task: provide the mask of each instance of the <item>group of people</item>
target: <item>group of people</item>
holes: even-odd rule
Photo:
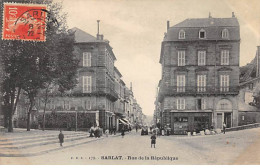
[[[100,138],[102,136],[102,132],[103,132],[101,128],[98,126],[94,127],[93,125],[90,129],[89,134],[90,132],[90,137]]]

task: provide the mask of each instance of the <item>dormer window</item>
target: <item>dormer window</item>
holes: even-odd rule
[[[225,39],[229,38],[229,33],[227,29],[223,29],[222,32],[222,38],[226,38]]]
[[[203,29],[202,28],[199,32],[199,38],[201,39],[205,39],[206,37],[206,31]]]
[[[179,39],[185,39],[185,31],[184,30],[180,30],[179,33]]]

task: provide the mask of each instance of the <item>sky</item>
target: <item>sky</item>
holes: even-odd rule
[[[239,21],[241,42],[240,49],[240,66],[247,65],[255,56],[256,50],[256,46],[260,44],[260,1],[258,0],[175,0],[63,0],[63,11],[69,14],[67,20],[69,28],[77,27],[90,34],[96,37],[97,31],[97,20],[100,20],[100,33],[103,34],[105,39],[109,40],[117,60],[115,64],[123,76],[122,78],[129,88],[132,81],[134,95],[138,102],[142,108],[145,115],[153,115],[155,107],[154,103],[156,96],[156,89],[161,78],[161,65],[159,62],[161,45],[166,29],[166,21],[170,20],[170,27],[188,18],[207,18],[210,11],[212,17],[219,18],[228,18],[232,16],[232,12],[234,12]]]

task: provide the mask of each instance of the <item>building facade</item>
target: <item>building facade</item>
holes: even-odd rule
[[[238,126],[238,104],[237,102],[239,90],[239,71],[240,37],[240,30],[238,21],[233,12],[232,18],[212,18],[210,15],[209,18],[193,19],[187,19],[173,27],[169,27],[169,21],[167,24],[167,32],[162,43],[161,50],[160,62],[162,66],[162,77],[159,88],[158,100],[161,104],[161,108],[162,116],[161,120],[162,126],[169,125],[173,134],[184,134],[190,131],[199,131],[214,126],[214,128],[221,128],[224,121],[228,127]]]
[[[238,125],[245,125],[249,124],[258,123],[260,122],[260,111],[256,101],[255,97],[259,95],[260,91],[260,46],[257,46],[257,49],[255,58],[248,64],[240,68],[240,81],[239,102],[239,116]]]
[[[108,40],[104,40],[104,37],[98,33],[97,38],[77,28],[70,29],[75,32],[74,54],[79,61],[77,72],[77,79],[78,83],[75,88],[62,94],[58,90],[58,86],[52,85],[54,86],[49,87],[49,98],[45,103],[43,98],[45,90],[41,90],[36,102],[31,118],[33,127],[42,126],[44,109],[46,103],[45,113],[45,128],[60,128],[72,130],[77,129],[87,129],[93,126],[99,126],[105,130],[106,129],[112,130],[115,126],[118,131],[123,125],[127,127],[131,124],[127,117],[127,110],[130,109],[130,104],[128,105],[126,90],[129,90],[122,79],[122,75],[118,69],[114,65],[116,59]],[[18,127],[26,127],[26,121],[28,110],[26,98],[20,98],[15,115]]]

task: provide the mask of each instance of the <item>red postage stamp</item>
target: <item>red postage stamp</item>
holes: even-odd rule
[[[8,3],[4,3],[3,18],[3,20],[2,39],[7,40],[16,40],[37,41],[45,41],[46,39],[45,33],[46,29],[47,6],[46,5],[38,4],[28,4]]]

